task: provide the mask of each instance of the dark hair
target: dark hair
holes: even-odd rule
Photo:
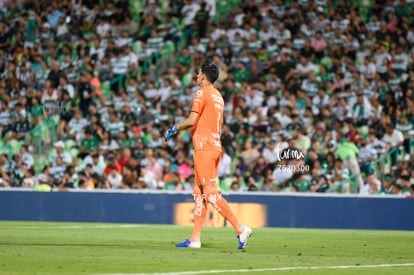
[[[207,61],[202,64],[201,69],[202,73],[205,74],[209,82],[213,83],[217,80],[219,73],[218,67],[213,63]]]

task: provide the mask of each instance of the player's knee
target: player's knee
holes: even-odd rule
[[[217,203],[220,199],[221,201],[221,194],[217,192],[215,192],[207,195],[207,200],[217,211],[221,211],[221,209],[218,205]]]
[[[210,203],[214,203],[221,199],[221,194],[218,192],[213,192],[215,193],[211,193],[207,195],[206,194],[207,200]]]
[[[194,214],[200,216],[200,217],[204,215],[205,213],[206,212],[202,210],[205,208],[206,199],[206,195],[204,194],[193,194],[194,200],[195,201]]]

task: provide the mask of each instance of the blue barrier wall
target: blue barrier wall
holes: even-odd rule
[[[0,220],[58,221],[89,222],[105,222],[170,224],[174,223],[174,206],[179,203],[192,201],[192,194],[157,192],[153,193],[125,192],[57,192],[43,193],[28,191],[0,191]],[[414,230],[414,199],[402,198],[338,196],[313,196],[255,193],[253,194],[224,194],[228,201],[234,203],[255,203],[263,205],[267,211],[265,225],[272,227],[332,228],[355,229],[381,229]]]

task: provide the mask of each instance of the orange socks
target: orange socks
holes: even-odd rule
[[[243,231],[244,227],[238,220],[233,213],[227,201],[217,192],[206,195],[194,195],[195,200],[194,219],[194,223],[193,232],[190,238],[191,242],[196,242],[200,241],[200,238],[202,229],[207,211],[207,201],[228,221],[230,222],[239,236]]]
[[[205,218],[207,211],[207,201],[202,197],[203,196],[198,194],[194,196],[195,200],[194,219],[194,223],[193,232],[190,239],[191,241],[196,242],[200,241],[200,237]]]
[[[212,204],[217,211],[228,221],[230,222],[237,233],[239,236],[243,231],[244,227],[243,226],[238,220],[233,213],[227,201],[217,192],[207,195],[208,202]]]

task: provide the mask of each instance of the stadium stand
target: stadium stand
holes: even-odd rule
[[[0,2],[0,133],[0,187],[35,187],[41,182],[59,188],[139,188],[178,190],[190,190],[193,177],[191,137],[186,131],[167,143],[162,140],[167,127],[184,118],[190,110],[193,94],[197,89],[194,77],[199,65],[206,59],[212,59],[221,69],[217,87],[222,91],[226,104],[225,123],[222,140],[224,150],[219,173],[221,189],[225,191],[328,192],[406,195],[413,191],[414,177],[412,147],[414,108],[414,1],[275,0],[239,1],[192,0],[176,1],[137,0],[89,1],[68,0],[56,1],[4,1]]]

